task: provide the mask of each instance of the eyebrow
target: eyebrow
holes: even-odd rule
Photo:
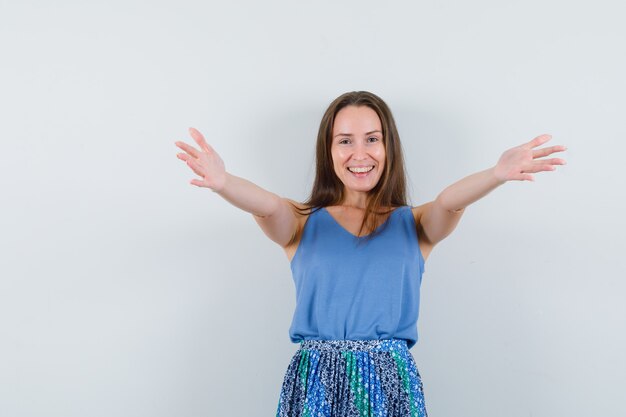
[[[339,133],[333,137],[342,136],[353,136],[353,134],[349,133]],[[383,133],[379,130],[373,130],[375,131],[366,132],[366,135],[369,135],[373,133]]]

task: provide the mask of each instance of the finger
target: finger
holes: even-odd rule
[[[184,150],[189,154],[195,158],[198,158],[200,154],[199,151],[192,146],[185,143],[186,142],[179,141],[175,143],[178,147]]]
[[[198,175],[203,178],[204,178],[204,175],[199,166],[195,161],[196,160],[188,160],[187,163],[188,166]]]
[[[550,159],[540,159],[532,162],[531,164],[524,167],[521,172],[530,172],[551,171],[556,170],[556,166],[561,165],[565,165],[567,162],[559,158],[554,158]]]
[[[203,182],[199,180],[195,179],[194,179],[189,182],[193,185],[194,185],[202,187],[205,186]]]
[[[202,134],[196,129],[190,126],[189,131],[189,132],[192,137],[205,152],[211,152],[213,149],[208,144]]]
[[[177,156],[180,159],[184,161],[186,161],[191,158],[191,156],[187,154],[183,153],[177,153],[176,157]]]
[[[533,153],[533,158],[544,157],[556,152],[561,152],[567,150],[566,146],[560,145],[555,145],[557,146],[553,146],[536,150],[532,151]]]
[[[534,164],[541,164],[560,165],[566,165],[566,161],[564,159],[560,158],[552,158],[548,159],[538,159],[533,161]]]
[[[546,171],[552,171],[556,170],[556,167],[552,165],[538,164],[539,165],[534,165],[523,170],[522,172],[527,173],[534,173]]]
[[[538,136],[524,145],[525,148],[530,149],[539,146],[548,141],[552,138],[552,136],[548,134],[545,134]]]

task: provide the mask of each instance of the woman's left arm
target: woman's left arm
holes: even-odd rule
[[[523,181],[527,180],[534,181],[533,173],[556,170],[556,165],[566,165],[565,159],[558,158],[538,159],[566,150],[565,146],[559,145],[538,149],[533,149],[545,143],[551,139],[551,135],[545,134],[539,136],[528,142],[505,151],[500,158],[495,166],[468,176],[447,187],[439,194],[435,200],[424,205],[420,219],[420,227],[425,237],[432,246],[445,238],[455,229],[465,208],[469,205],[483,197],[499,186],[508,181],[515,180]]]

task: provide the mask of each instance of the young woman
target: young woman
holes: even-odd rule
[[[435,200],[416,207],[407,206],[405,169],[400,140],[391,111],[381,99],[372,93],[361,91],[343,94],[332,102],[322,118],[316,145],[316,177],[309,199],[302,203],[280,197],[226,171],[222,160],[197,130],[191,128],[190,133],[200,150],[180,141],[175,144],[186,152],[177,154],[201,179],[191,180],[192,185],[210,188],[235,206],[252,214],[266,235],[283,248],[290,262],[296,289],[296,307],[289,333],[291,340],[301,345],[292,358],[284,378],[276,416],[306,416],[358,417],[365,416],[426,416],[422,381],[410,349],[416,343],[421,279],[425,262],[434,246],[454,230],[466,207],[506,182],[513,180],[534,180],[533,173],[552,170],[566,162],[559,158],[542,158],[564,150],[565,146],[537,147],[550,140],[551,135],[543,135],[505,152],[494,166],[466,177],[444,189]]]

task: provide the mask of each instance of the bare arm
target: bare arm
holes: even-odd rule
[[[251,213],[257,223],[269,238],[283,247],[290,243],[297,231],[298,223],[295,215],[288,201],[271,192],[265,190],[249,181],[242,178],[231,175],[227,173],[227,178],[224,187],[215,191],[232,204],[242,209]]]
[[[200,132],[193,128],[189,128],[190,134],[202,150],[197,149],[183,142],[177,141],[176,145],[187,153],[176,154],[178,158],[186,162],[193,171],[203,179],[193,179],[190,184],[211,189],[233,205],[252,214],[257,222],[268,237],[283,246],[288,244],[297,231],[298,222],[295,215],[286,199],[266,190],[247,180],[233,175],[226,172],[223,161],[217,153],[206,141]]]
[[[233,205],[256,216],[265,217],[275,213],[280,203],[280,197],[243,178],[235,176],[226,172],[224,185],[217,189],[212,190],[218,194]]]
[[[553,171],[556,165],[565,165],[565,161],[559,158],[543,159],[536,159],[567,149],[560,145],[534,150],[532,149],[552,139],[550,135],[540,135],[529,142],[508,150],[502,154],[498,162],[494,167],[472,174],[449,186],[440,193],[435,200],[425,205],[420,222],[421,227],[427,240],[433,245],[445,238],[455,229],[465,208],[486,195],[496,188],[508,181],[515,180],[527,180],[534,181],[533,173],[544,171]]]

